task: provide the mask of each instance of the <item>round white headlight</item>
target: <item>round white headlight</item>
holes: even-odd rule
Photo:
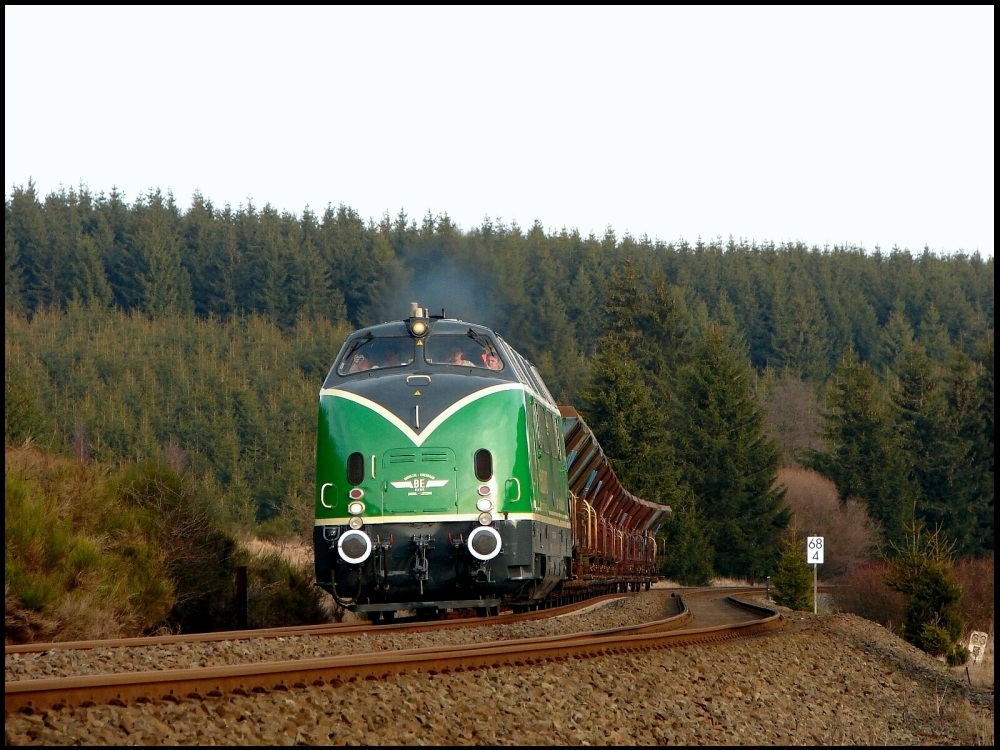
[[[341,535],[337,543],[339,554],[344,561],[351,564],[358,564],[363,562],[368,559],[372,551],[372,543],[367,534],[357,530],[350,530]]]
[[[491,511],[493,508],[493,501],[489,498],[480,498],[477,502],[476,506],[478,510],[484,512]]]
[[[495,528],[488,526],[479,526],[470,533],[467,542],[467,547],[471,555],[477,559],[484,561],[491,560],[500,553],[502,541],[499,533]]]
[[[348,512],[352,515],[356,516],[361,514],[365,509],[365,505],[361,500],[351,501],[348,505]]]

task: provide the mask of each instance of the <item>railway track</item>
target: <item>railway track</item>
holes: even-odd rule
[[[428,620],[414,616],[376,625],[368,621],[344,623],[330,623],[245,630],[222,631],[197,634],[152,636],[110,639],[28,643],[5,645],[5,654],[28,654],[59,650],[83,650],[103,648],[123,648],[190,643],[205,643],[254,639],[307,637],[343,636],[375,632],[403,633],[468,628],[497,623],[526,622],[569,614],[621,598],[623,594],[608,594],[590,600],[542,610],[517,614],[505,612],[503,616],[485,618],[461,617],[449,619]]]
[[[248,695],[389,678],[398,673],[411,672],[432,675],[566,660],[718,642],[762,634],[782,627],[786,621],[773,609],[737,596],[753,589],[724,591],[708,589],[687,591],[674,597],[674,612],[661,619],[619,627],[526,638],[508,638],[465,644],[362,652],[324,657],[235,664],[223,666],[5,681],[5,715],[75,707],[213,698],[229,694]],[[119,648],[182,642],[289,637],[318,634],[331,637],[359,634],[398,634],[474,627],[503,626],[545,618],[578,617],[584,605],[571,606],[517,615],[433,622],[403,622],[387,625],[354,624],[209,634],[195,638],[175,636],[111,642]],[[107,648],[110,642],[91,641],[60,644],[44,644],[47,648],[70,649]],[[32,646],[5,647],[5,653],[32,653]],[[586,608],[601,602],[588,602]]]

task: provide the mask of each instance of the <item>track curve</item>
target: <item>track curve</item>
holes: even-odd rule
[[[765,633],[784,626],[785,620],[776,610],[738,598],[729,590],[694,590],[675,595],[674,612],[667,617],[632,625],[594,631],[581,630],[549,636],[492,640],[480,643],[373,651],[320,658],[285,660],[190,669],[172,669],[126,673],[5,681],[5,714],[101,704],[124,705],[134,702],[165,701],[178,702],[186,698],[202,699],[230,694],[244,695],[366,680],[385,680],[398,673],[413,672],[432,674],[573,659],[725,641]],[[579,617],[581,628],[585,627],[585,617],[579,613],[550,611],[547,615],[553,619]],[[416,628],[440,629],[440,623],[418,625],[380,626],[376,630]],[[475,625],[502,624],[503,617],[472,620]]]

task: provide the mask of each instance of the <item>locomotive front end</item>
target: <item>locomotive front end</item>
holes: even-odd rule
[[[490,613],[537,575],[531,521],[531,463],[525,431],[524,389],[516,373],[500,352],[501,344],[484,329],[448,319],[434,319],[418,308],[409,319],[358,331],[346,341],[320,392],[317,446],[316,522],[314,532],[316,580],[341,606],[387,620],[402,609],[428,613],[471,608]],[[370,366],[358,368],[359,356]]]

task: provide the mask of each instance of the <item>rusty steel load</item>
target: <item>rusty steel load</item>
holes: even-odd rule
[[[671,512],[671,508],[639,498],[623,488],[592,431],[575,409],[568,406],[560,406],[566,450],[567,473],[574,527],[575,550],[573,578],[582,581],[618,575],[627,583],[647,581],[657,575],[657,550],[655,534]]]

